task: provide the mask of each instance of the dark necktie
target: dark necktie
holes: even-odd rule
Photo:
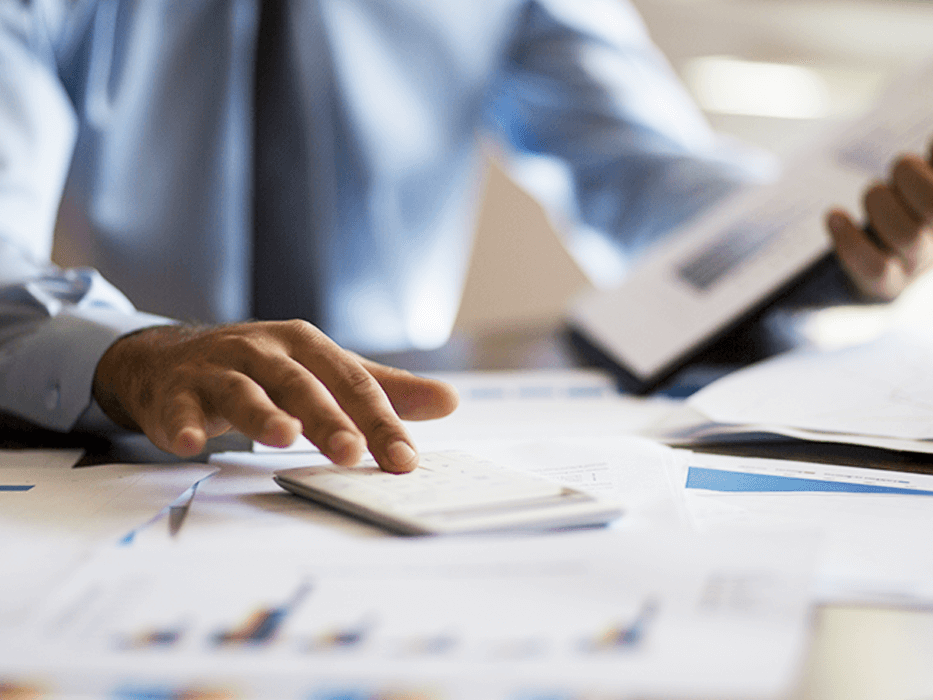
[[[320,322],[318,285],[322,276],[316,272],[315,236],[326,228],[329,219],[326,209],[331,203],[318,184],[327,182],[332,166],[327,154],[316,153],[310,125],[318,127],[329,106],[329,92],[324,85],[325,62],[319,59],[326,54],[317,3],[310,0],[262,0],[256,52],[254,132],[254,191],[253,316],[260,319],[304,318],[313,322]]]

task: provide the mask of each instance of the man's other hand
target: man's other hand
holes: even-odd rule
[[[121,426],[143,431],[157,447],[183,457],[194,456],[204,449],[206,440],[234,428],[254,440],[270,446],[288,446],[302,433],[337,465],[356,465],[367,446],[383,470],[405,473],[417,467],[418,455],[401,419],[417,420],[443,417],[455,409],[459,400],[452,386],[372,362],[339,347],[321,331],[307,322],[295,320],[278,322],[255,322],[207,328],[168,326],[145,329],[117,340],[100,360],[95,374],[94,395],[105,412]]]
[[[867,189],[863,199],[867,226],[858,225],[847,212],[837,209],[828,212],[827,223],[841,264],[857,288],[870,299],[890,300],[896,297],[912,282],[933,266],[933,171],[931,150],[927,160],[913,154],[902,156],[895,161],[888,181],[875,183]]]

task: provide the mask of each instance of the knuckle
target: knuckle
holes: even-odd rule
[[[336,432],[340,430],[346,430],[347,426],[336,420],[319,417],[319,418],[304,425],[303,428],[304,435],[314,444],[323,450],[327,449],[329,438]]]
[[[340,375],[339,382],[343,391],[357,399],[362,399],[368,403],[373,401],[380,397],[382,391],[378,383],[372,375],[358,363],[353,366],[349,367]]]
[[[309,322],[302,319],[291,319],[293,320],[275,322],[275,336],[287,352],[294,357],[301,356],[325,356],[333,352],[333,348],[337,346],[319,329]]]
[[[246,358],[254,356],[257,351],[257,343],[254,337],[250,335],[237,333],[228,333],[217,336],[213,342],[213,359],[220,364],[228,364]]]
[[[217,374],[213,380],[208,390],[222,401],[231,401],[237,398],[247,390],[251,381],[246,377],[238,372],[232,371],[225,371]]]
[[[395,438],[404,437],[404,433],[397,422],[381,416],[373,418],[368,425],[366,431],[370,441],[381,442],[389,442],[391,438]]]
[[[294,318],[281,322],[287,327],[296,332],[308,332],[317,330],[315,326],[305,319]]]
[[[280,406],[286,402],[309,392],[308,379],[305,374],[296,368],[287,368],[278,375],[270,386],[266,387],[266,391],[272,401]]]
[[[317,340],[319,336],[323,335],[321,331],[308,321],[301,319],[292,319],[285,321],[279,322],[280,326],[283,330],[285,335],[297,342],[308,342]]]

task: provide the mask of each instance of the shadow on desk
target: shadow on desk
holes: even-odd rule
[[[933,454],[902,452],[873,447],[836,443],[828,443],[789,439],[746,442],[722,443],[707,445],[671,445],[698,452],[756,458],[767,458],[835,465],[872,468],[917,473],[933,474]]]
[[[183,459],[158,449],[142,434],[127,432],[105,435],[77,432],[63,433],[37,427],[20,418],[0,413],[0,449],[84,449],[84,455],[76,466],[90,466],[98,464],[137,463],[159,463],[206,462],[212,453],[233,450],[250,450],[251,442],[240,433],[231,432],[208,441],[206,449],[196,457]]]

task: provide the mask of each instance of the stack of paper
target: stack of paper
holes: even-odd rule
[[[815,594],[820,602],[929,608],[933,600],[933,550],[925,545],[925,534],[933,529],[933,475],[795,461],[689,453],[681,480],[686,508],[695,527],[701,531],[799,530],[808,528],[820,534]]]
[[[933,453],[933,335],[901,329],[864,344],[836,350],[805,350],[792,352],[733,373],[717,381],[690,397],[681,411],[670,414],[649,429],[649,433],[670,442],[690,444],[745,440],[774,436],[812,441],[851,444],[908,452]]]
[[[864,344],[843,349],[798,351],[739,371],[707,386],[650,430],[670,443],[705,446],[734,442],[752,443],[736,449],[782,457],[790,448],[803,459],[816,459],[829,443],[880,448],[847,455],[872,466],[880,460],[897,464],[909,458],[913,468],[932,471],[928,458],[902,452],[933,454],[933,338],[926,334],[900,330]],[[922,534],[933,529],[933,475],[790,460],[717,455],[691,452],[681,480],[687,512],[699,530],[727,530],[812,528],[821,533],[816,592],[821,602],[927,606],[933,601],[933,558]]]
[[[633,436],[677,403],[619,396],[605,377],[590,373],[537,375],[508,373],[454,376],[463,396],[462,409],[446,420],[410,426],[422,451],[454,448],[622,501],[627,514],[610,529],[534,536],[401,540],[363,523],[284,492],[270,478],[275,469],[324,461],[308,449],[217,454],[210,466],[69,468],[49,457],[2,472],[9,509],[0,509],[0,554],[15,567],[30,565],[26,578],[0,580],[4,602],[17,604],[17,619],[0,620],[0,690],[61,696],[132,698],[224,697],[569,700],[594,697],[783,698],[799,681],[813,600],[907,604],[933,602],[933,560],[920,535],[933,529],[933,476],[699,454]],[[923,346],[902,350],[897,370],[922,366]],[[164,510],[182,493],[184,522]],[[31,560],[65,562],[55,576]],[[918,410],[906,438],[924,433]],[[861,429],[850,414],[846,430]],[[74,541],[63,535],[73,521]]]

